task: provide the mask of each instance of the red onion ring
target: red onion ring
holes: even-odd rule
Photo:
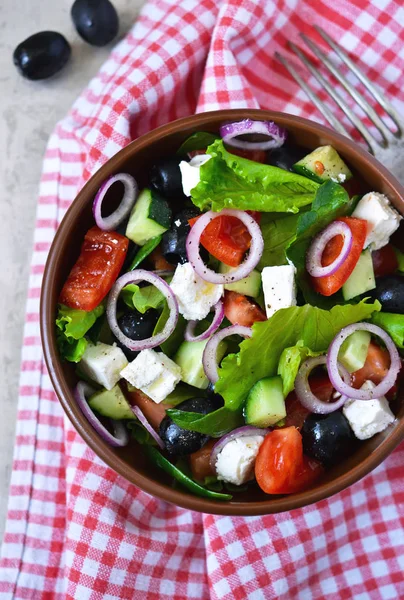
[[[334,221],[315,237],[307,252],[306,261],[306,269],[311,276],[317,278],[325,277],[333,274],[344,262],[348,256],[352,247],[353,239],[351,228],[346,223],[339,221]],[[342,235],[344,240],[342,249],[337,258],[329,265],[323,267],[321,261],[324,250],[329,241],[338,235]]]
[[[230,284],[245,278],[255,267],[258,263],[263,253],[264,243],[260,227],[251,215],[243,211],[231,209],[224,209],[218,213],[209,211],[200,216],[189,232],[186,243],[187,256],[195,271],[201,278],[210,283],[221,284]],[[223,274],[216,273],[205,265],[200,256],[199,244],[201,235],[209,223],[220,216],[230,216],[239,219],[247,228],[252,238],[248,256],[240,266],[230,272]]]
[[[329,348],[327,356],[327,366],[330,379],[332,384],[337,391],[351,399],[358,400],[368,400],[377,399],[385,395],[394,385],[401,367],[400,357],[396,347],[390,336],[381,328],[375,325],[368,323],[355,323],[343,328],[334,338]],[[343,342],[353,333],[359,330],[369,331],[372,335],[378,336],[384,343],[390,355],[391,363],[387,374],[383,380],[371,390],[363,390],[354,388],[346,384],[341,378],[336,367],[339,351]]]
[[[140,351],[158,346],[166,340],[173,332],[176,326],[178,318],[178,303],[169,285],[160,277],[153,273],[143,269],[137,269],[123,275],[117,279],[109,294],[106,314],[109,326],[112,332],[119,341],[128,348],[133,351]],[[122,289],[129,284],[136,284],[142,281],[145,281],[155,286],[166,298],[170,313],[166,323],[163,329],[159,334],[143,340],[133,340],[125,335],[119,327],[116,315],[118,297]]]
[[[130,406],[133,412],[143,426],[156,442],[160,448],[164,450],[165,446],[164,442],[148,421],[141,409],[137,406]]]
[[[138,193],[138,186],[134,178],[130,175],[126,173],[120,173],[112,176],[103,183],[99,189],[93,201],[93,214],[96,224],[101,230],[108,231],[116,229],[119,225],[129,214],[136,200]],[[124,186],[124,194],[118,207],[112,214],[107,217],[102,217],[102,203],[110,187],[117,182],[121,182]]]
[[[214,314],[212,322],[210,326],[201,334],[197,336],[194,335],[195,328],[198,321],[192,321],[188,322],[185,332],[184,336],[185,340],[189,342],[202,341],[209,338],[213,334],[214,334],[221,324],[223,320],[224,316],[224,307],[223,303],[220,299],[213,308],[214,310]]]
[[[210,465],[213,471],[216,472],[216,464],[218,456],[225,446],[228,443],[240,437],[253,436],[260,435],[265,437],[272,429],[267,429],[257,428],[253,426],[243,426],[238,428],[237,428],[220,438],[215,444],[212,449],[210,460]]]
[[[327,363],[327,357],[323,355],[316,357],[312,357],[304,361],[301,366],[295,380],[295,392],[301,404],[310,411],[317,414],[327,414],[335,411],[345,404],[348,398],[344,395],[334,402],[324,402],[318,399],[311,391],[308,378],[312,370],[316,367]],[[347,370],[338,362],[338,368],[341,372],[346,383],[350,382],[350,376]]]
[[[226,124],[220,127],[220,135],[225,143],[237,148],[248,150],[267,150],[277,148],[282,146],[287,136],[287,131],[271,121],[255,121],[248,118],[238,122]],[[237,139],[235,137],[247,134],[262,134],[270,137],[269,141],[251,142]]]
[[[220,342],[225,338],[231,335],[237,334],[245,338],[250,338],[252,335],[252,328],[247,327],[236,324],[223,329],[217,332],[210,338],[205,347],[202,358],[203,367],[206,375],[211,382],[216,383],[219,378],[217,368],[218,368],[217,361],[217,349]]]
[[[114,435],[109,432],[103,425],[91,409],[86,399],[89,396],[95,393],[95,390],[88,384],[80,380],[76,386],[74,393],[75,398],[78,405],[90,424],[102,438],[105,441],[113,447],[122,447],[127,445],[129,440],[129,434],[123,422],[110,419],[111,424],[114,430]]]

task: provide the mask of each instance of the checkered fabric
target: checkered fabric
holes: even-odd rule
[[[297,41],[300,30],[313,35],[312,25],[318,23],[343,45],[363,70],[404,113],[404,8],[401,0],[152,0],[145,6],[137,22],[75,104],[66,118],[58,124],[48,144],[41,183],[24,337],[18,419],[9,508],[0,569],[0,598],[103,600],[127,598],[158,600],[205,599],[220,600],[321,599],[394,600],[404,597],[404,518],[403,445],[369,476],[343,492],[313,506],[278,515],[254,518],[234,518],[197,514],[164,503],[135,488],[100,461],[67,422],[54,393],[43,361],[38,324],[39,295],[45,259],[58,224],[85,180],[132,139],[161,124],[197,111],[234,107],[264,107],[302,115],[321,121],[321,116],[273,57],[276,50],[284,51],[288,40]]]

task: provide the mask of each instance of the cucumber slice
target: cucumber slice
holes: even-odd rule
[[[237,292],[251,297],[256,298],[260,295],[261,289],[261,275],[258,271],[254,270],[246,277],[234,283],[224,285],[224,289],[231,291]],[[228,273],[236,269],[223,263],[219,263],[219,273]]]
[[[286,411],[283,390],[282,378],[279,376],[263,378],[256,383],[250,391],[245,404],[244,414],[246,423],[258,427],[267,427],[276,423],[286,417]]]
[[[371,339],[371,335],[369,332],[362,330],[358,330],[348,337],[344,342],[341,347],[338,358],[341,363],[347,369],[350,374],[362,368],[365,364]]]
[[[97,411],[100,415],[117,420],[133,420],[135,416],[128,401],[126,399],[119,385],[115,385],[111,390],[103,390],[94,394],[89,398],[88,403],[92,410]]]
[[[156,192],[149,189],[145,188],[140,194],[130,216],[127,226],[125,235],[136,244],[140,246],[144,245],[150,240],[162,234],[170,228],[172,215],[171,210],[166,200]]]
[[[293,170],[298,173],[320,183],[330,179],[338,183],[342,183],[352,178],[352,173],[336,151],[332,146],[329,145],[318,148],[293,165]]]
[[[370,250],[365,250],[361,255],[353,271],[348,279],[342,287],[342,292],[344,300],[349,300],[370,290],[374,289],[376,285],[372,260]]]
[[[182,371],[182,380],[188,384],[200,389],[205,389],[209,386],[209,381],[204,372],[202,361],[203,352],[208,340],[205,340],[197,342],[189,342],[185,341],[182,343],[173,359],[176,364],[180,366]],[[218,347],[217,356],[218,363],[222,359],[227,349],[227,345],[225,341],[221,341]]]

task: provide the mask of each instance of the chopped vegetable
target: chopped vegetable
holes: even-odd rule
[[[63,287],[60,297],[60,302],[68,307],[88,311],[92,311],[100,304],[112,287],[119,274],[124,262],[129,243],[127,238],[115,232],[102,231],[96,225],[86,233],[79,257],[72,269]]]
[[[169,461],[156,449],[151,446],[145,446],[144,449],[145,453],[153,463],[163,470],[181,484],[196,495],[207,498],[225,501],[233,499],[231,494],[220,493],[210,490],[198,484],[185,474]]]
[[[199,183],[192,191],[192,202],[202,210],[209,208],[216,211],[226,208],[234,208],[242,210],[253,210],[267,212],[298,212],[301,207],[306,206],[312,202],[319,184],[299,175],[268,165],[264,165],[236,156],[225,150],[222,140],[218,140],[208,147],[207,152],[213,158],[201,166],[200,173],[201,179]]]

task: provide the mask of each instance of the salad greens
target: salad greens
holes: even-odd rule
[[[214,437],[220,437],[243,424],[243,418],[240,411],[229,410],[225,405],[215,411],[204,415],[199,413],[184,411],[173,408],[167,410],[167,413],[176,424],[184,428]]]
[[[143,246],[142,245],[136,254],[128,270],[128,271],[133,270],[138,267],[139,264],[150,254],[155,250],[160,243],[162,239],[162,234],[148,240]]]
[[[220,138],[217,135],[209,132],[204,132],[200,131],[193,134],[186,139],[180,147],[177,152],[178,155],[186,157],[189,152],[200,150],[206,148]]]
[[[260,226],[264,242],[264,248],[263,253],[256,269],[262,270],[266,266],[274,266],[287,264],[286,251],[291,242],[295,240],[299,215],[289,215],[285,217],[274,220],[272,215],[265,213],[261,214]]]
[[[227,208],[268,212],[288,212],[297,213],[300,208],[312,203],[319,184],[300,175],[269,165],[259,163],[237,156],[226,151],[222,140],[217,140],[207,148],[207,153],[213,157],[200,167],[200,182],[191,191],[193,203],[202,210],[210,209],[217,211]]]
[[[232,495],[230,494],[222,493],[210,490],[197,483],[185,474],[162,455],[157,449],[152,446],[145,446],[144,449],[146,454],[152,462],[185,487],[190,491],[201,497],[210,498],[220,500],[232,500]]]
[[[331,299],[315,292],[307,277],[305,266],[305,257],[313,237],[338,217],[350,214],[353,207],[353,202],[346,191],[341,185],[330,180],[319,186],[310,210],[299,215],[298,218],[295,238],[289,245],[286,252],[287,258],[293,263],[297,270],[296,279],[307,303],[326,309],[330,308],[337,303],[342,303],[342,295],[336,293]]]
[[[321,355],[321,352],[312,352],[308,347],[304,346],[302,340],[298,340],[298,342],[293,346],[284,349],[280,357],[277,374],[281,376],[283,384],[283,393],[285,397],[294,389],[294,382],[301,364],[305,360],[310,357]]]
[[[400,314],[390,313],[384,312],[380,312],[372,315],[371,322],[385,330],[391,337],[396,345],[400,348],[404,348],[404,315]]]
[[[178,349],[184,338],[184,334],[187,324],[187,322],[182,315],[179,315],[175,329],[169,338],[159,345],[161,349],[167,356],[172,357]],[[166,323],[170,313],[167,302],[164,302],[164,306],[153,332],[153,335],[156,335],[162,331]]]
[[[60,304],[58,308],[58,312],[56,320],[56,331],[58,348],[62,357],[71,362],[79,362],[85,352],[88,342],[84,336],[89,331],[96,321],[105,312],[105,306],[101,304],[91,311],[87,311],[70,308]]]
[[[252,386],[262,378],[276,375],[278,371],[278,364],[284,349],[296,345],[299,341],[313,352],[325,352],[336,334],[344,327],[350,324],[370,318],[374,312],[379,311],[381,307],[380,302],[368,303],[363,299],[359,304],[353,305],[334,306],[331,310],[323,310],[309,305],[292,307],[278,310],[271,318],[263,322],[258,322],[253,325],[253,336],[241,342],[239,353],[227,356],[219,369],[219,379],[215,386],[215,390],[224,397],[226,408],[236,411],[240,409],[245,398]]]
[[[128,284],[122,291],[121,296],[123,300],[128,307],[136,310],[143,314],[150,309],[155,309],[161,307],[165,300],[164,296],[154,285],[149,285],[141,288],[135,284]]]

